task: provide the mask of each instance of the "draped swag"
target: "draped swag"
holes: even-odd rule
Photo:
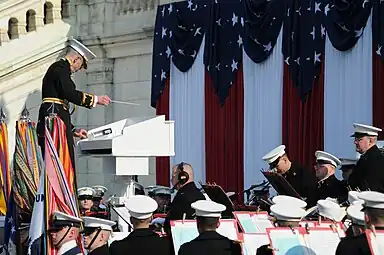
[[[230,72],[231,65],[240,63],[243,47],[249,58],[256,63],[260,63],[266,60],[272,52],[281,28],[283,25],[283,42],[282,49],[285,61],[289,68],[292,83],[303,101],[313,87],[321,69],[321,59],[324,52],[325,34],[326,32],[332,44],[337,50],[344,51],[351,49],[359,39],[372,12],[372,36],[375,43],[374,48],[380,58],[384,58],[384,1],[344,0],[276,0],[272,1],[264,0],[190,0],[159,6],[156,19],[153,53],[151,104],[154,108],[162,92],[169,74],[171,57],[176,67],[183,72],[188,71],[194,63],[198,50],[205,35],[204,63],[206,70],[210,76],[215,93],[223,105],[235,78],[237,70]]]

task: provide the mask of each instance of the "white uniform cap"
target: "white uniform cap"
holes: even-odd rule
[[[96,58],[96,54],[95,54],[84,45],[77,40],[72,37],[69,41],[68,44],[68,46],[72,48],[84,58],[87,62],[95,58]]]
[[[384,194],[379,192],[371,191],[363,191],[365,192],[361,192],[358,197],[364,201],[364,207],[366,207],[378,209],[384,209]]]
[[[153,199],[147,196],[143,195],[136,195],[131,197],[127,200],[127,201],[125,205],[129,212],[132,217],[138,219],[147,219],[151,217],[153,213],[153,212],[157,210],[158,206],[157,202]]]
[[[57,228],[63,227],[67,226],[80,227],[81,222],[83,222],[84,221],[80,218],[63,213],[64,212],[55,211],[52,215],[52,229]]]
[[[332,165],[336,167],[338,167],[341,163],[341,162],[338,158],[331,154],[323,151],[316,151],[315,154],[316,160],[319,161],[323,161],[327,162]]]
[[[191,207],[195,210],[195,214],[196,216],[205,217],[212,217],[219,218],[221,217],[221,213],[226,210],[226,206],[223,205],[210,200],[199,200],[191,204]]]
[[[364,214],[365,213],[361,210],[363,209],[362,201],[358,202],[354,202],[356,203],[352,205],[347,208],[347,214],[353,223],[363,226],[365,225]]]
[[[307,203],[304,201],[300,199],[294,197],[283,195],[279,195],[272,198],[272,202],[275,204],[281,204],[295,207],[304,208],[307,206]]]
[[[285,154],[285,145],[280,145],[272,150],[261,158],[269,164],[273,163],[275,161],[280,157]]]
[[[350,205],[351,203],[351,205],[355,203],[355,202],[364,201],[360,199],[359,196],[360,192],[356,191],[349,191],[348,194],[348,201]]]
[[[341,166],[352,165],[356,165],[356,164],[358,160],[357,158],[353,159],[347,158],[342,158],[340,159],[341,163]]]
[[[96,191],[102,191],[104,194],[108,189],[104,186],[100,185],[96,185],[91,187]]]
[[[332,201],[328,200],[320,200],[317,202],[318,214],[322,216],[335,221],[341,221],[344,216],[343,209],[336,203]]]
[[[78,196],[94,196],[95,194],[95,190],[93,188],[89,187],[81,187],[83,188],[79,188],[78,191]]]
[[[303,208],[302,208],[294,206],[288,206],[285,204],[275,204],[270,207],[271,214],[278,220],[283,221],[299,221],[308,214],[307,213]]]
[[[160,194],[167,195],[171,195],[172,191],[171,188],[167,187],[163,187],[159,186],[160,187],[155,188],[150,192],[152,192],[156,195]]]
[[[354,136],[359,135],[378,136],[378,132],[382,131],[382,129],[375,127],[367,125],[356,123],[353,124],[355,134],[351,135],[352,137],[356,137]]]
[[[84,222],[84,227],[87,228],[100,228],[103,230],[112,231],[112,227],[116,224],[114,221],[107,220],[99,218],[91,217],[82,217],[82,218]]]

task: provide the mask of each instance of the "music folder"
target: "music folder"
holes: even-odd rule
[[[275,172],[265,171],[261,171],[265,177],[270,183],[279,195],[283,195],[295,197],[301,199],[303,198],[298,194],[298,193],[290,184],[281,174]]]
[[[217,185],[207,184],[203,184],[202,187],[211,200],[217,203],[218,203],[222,204],[226,206],[226,210],[222,213],[222,218],[225,219],[225,218],[229,219],[233,218],[233,214],[232,214],[235,209],[234,205],[230,199],[226,194],[222,188],[221,186]]]

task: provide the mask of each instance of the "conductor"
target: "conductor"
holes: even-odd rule
[[[80,42],[72,38],[69,41],[69,48],[65,57],[54,63],[49,67],[43,79],[42,86],[42,103],[39,110],[39,115],[37,127],[38,139],[39,144],[44,156],[45,142],[45,117],[53,112],[57,114],[65,124],[67,141],[70,156],[73,168],[75,168],[74,153],[74,144],[73,137],[87,138],[87,131],[84,129],[76,129],[72,124],[69,109],[69,102],[89,109],[94,107],[98,104],[107,106],[110,102],[109,96],[98,96],[80,91],[76,89],[76,85],[71,78],[71,75],[80,70],[87,69],[88,61],[95,58],[97,56]]]

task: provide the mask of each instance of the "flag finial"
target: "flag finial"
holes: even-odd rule
[[[6,117],[5,113],[4,112],[2,107],[1,106],[0,113],[0,122],[1,122],[5,121]]]
[[[23,120],[28,120],[29,118],[30,113],[29,112],[25,103],[23,110],[22,110],[20,119]]]

